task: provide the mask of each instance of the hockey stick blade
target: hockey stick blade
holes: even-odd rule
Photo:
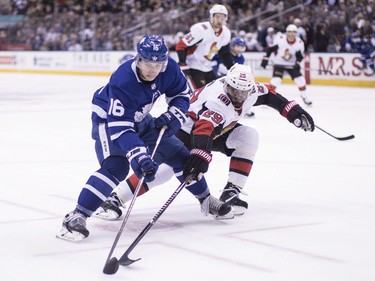
[[[348,140],[356,138],[355,137],[354,135],[350,135],[345,137],[338,137],[334,136],[321,128],[319,126],[315,125],[315,127],[323,132],[336,139],[340,141],[344,141]]]
[[[190,175],[186,177],[186,178],[178,187],[162,207],[154,216],[151,220],[136,238],[121,257],[119,260],[119,264],[125,266],[127,266],[135,262],[140,260],[141,258],[136,259],[134,260],[129,258],[130,253],[136,246],[151,228],[173,201],[185,186],[193,179],[193,175]]]

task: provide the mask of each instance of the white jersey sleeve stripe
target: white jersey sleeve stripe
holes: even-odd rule
[[[134,127],[134,122],[124,121],[115,121],[113,122],[108,122],[108,127],[120,127],[124,126],[129,127]]]
[[[126,129],[128,130],[124,130],[112,135],[111,135],[110,139],[112,140],[110,141],[113,141],[117,139],[123,134],[129,131],[135,132],[134,129]]]
[[[100,106],[93,104],[92,107],[92,111],[97,114],[100,118],[105,119],[107,119],[107,112],[100,107]]]

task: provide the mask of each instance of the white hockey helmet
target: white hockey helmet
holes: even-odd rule
[[[213,15],[218,13],[220,14],[224,14],[226,17],[227,20],[228,16],[228,12],[227,8],[223,5],[217,4],[213,5],[212,7],[209,11],[210,15],[210,19],[212,19]]]
[[[293,24],[289,24],[286,29],[287,32],[297,32],[298,29],[296,25]]]
[[[236,108],[241,107],[243,103],[247,98],[249,96],[250,92],[254,91],[255,81],[253,73],[250,66],[236,63],[236,64],[232,66],[225,76],[225,80],[224,87],[226,93],[230,99],[232,103]]]
[[[227,73],[226,76],[225,80],[227,84],[228,84],[235,89],[242,91],[250,91],[254,85],[255,81],[253,73],[250,66],[236,63],[230,69]]]

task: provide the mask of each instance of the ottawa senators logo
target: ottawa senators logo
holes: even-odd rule
[[[289,61],[292,57],[291,53],[290,53],[289,49],[286,49],[283,56],[282,57],[284,60]]]

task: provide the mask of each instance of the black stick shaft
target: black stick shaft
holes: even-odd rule
[[[122,234],[131,212],[133,208],[135,201],[138,195],[140,189],[144,181],[144,176],[142,176],[142,177],[138,183],[138,184],[134,193],[131,201],[120,228],[116,236],[109,253],[106,261],[105,266],[110,262],[111,257],[113,253]],[[163,135],[167,127],[163,127],[160,131],[159,135],[156,141],[154,149],[152,153],[151,157],[153,160],[153,158],[158,147],[161,141]]]
[[[323,129],[316,125],[315,126],[315,127],[328,135],[338,140],[343,141],[352,139],[356,136],[353,135],[351,135],[344,137],[337,137],[329,133]]]
[[[141,232],[132,243],[121,257],[118,262],[122,265],[127,265],[131,263],[126,262],[129,260],[128,256],[131,252],[156,222],[164,212],[170,205],[185,186],[191,181],[192,177],[193,176],[188,176],[185,180],[185,181],[181,183],[175,191],[162,207],[154,216],[152,219]]]

